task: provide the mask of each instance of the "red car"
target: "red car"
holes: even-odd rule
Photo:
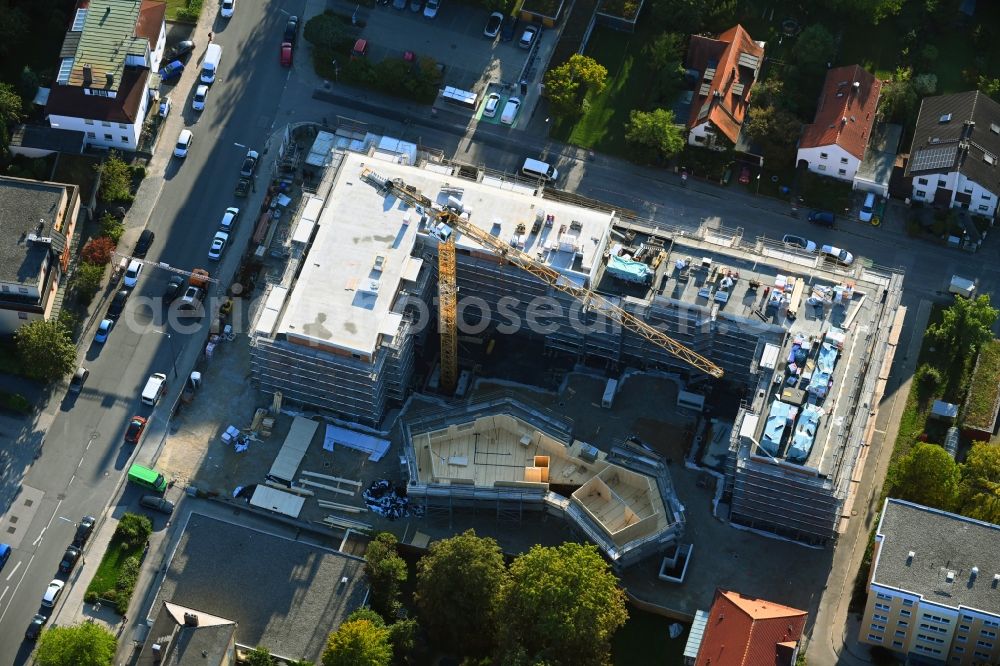
[[[134,444],[138,444],[147,424],[147,419],[139,416],[133,416],[130,421],[125,437],[125,441]]]
[[[293,63],[293,50],[291,42],[284,42],[281,44],[280,55],[280,65],[286,67],[291,67]]]

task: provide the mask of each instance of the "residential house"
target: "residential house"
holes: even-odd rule
[[[881,646],[907,657],[909,663],[944,663],[965,666],[1000,663],[1000,526],[889,497],[885,502],[876,535],[868,588],[868,598],[862,619],[859,640],[864,643]]]
[[[995,215],[1000,193],[1000,105],[979,90],[926,98],[922,101],[904,176],[912,179],[912,200],[920,202],[967,210],[971,213],[991,217]]]
[[[156,74],[163,54],[166,38],[165,3],[159,0],[80,0],[71,26],[63,43],[56,81],[49,94],[46,111],[50,125],[55,128],[85,132],[87,145],[132,151],[136,149],[146,113],[154,93],[150,88],[158,85]]]
[[[797,163],[805,166],[811,171],[847,182],[853,181],[865,157],[865,152],[872,137],[882,82],[857,64],[829,69],[821,93],[813,123],[804,127],[797,151]]]
[[[69,264],[69,248],[75,229],[80,206],[78,188],[74,185],[37,181],[8,177],[0,177],[0,267],[0,335],[11,335],[25,322],[53,316],[53,306],[59,283]]]
[[[685,665],[692,666],[793,666],[798,655],[801,638],[807,617],[807,612],[765,600],[742,595],[736,592],[718,589],[709,612],[698,611],[690,631],[684,654]]]
[[[764,54],[764,42],[754,41],[741,25],[737,25],[714,39],[698,35],[691,35],[687,59],[688,69],[699,74],[691,104],[690,115],[686,123],[689,144],[721,150],[737,144],[748,109],[752,88],[758,77]]]
[[[236,622],[177,604],[164,601],[162,609],[149,631],[147,640],[136,662],[136,666],[228,666],[236,663]]]

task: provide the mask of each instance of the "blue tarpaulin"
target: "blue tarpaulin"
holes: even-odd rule
[[[649,266],[641,262],[634,261],[617,256],[612,255],[608,260],[607,271],[616,278],[631,282],[640,283],[647,283],[651,280],[653,273]]]

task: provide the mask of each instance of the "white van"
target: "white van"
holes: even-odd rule
[[[200,79],[201,83],[211,84],[215,81],[221,59],[222,51],[222,45],[213,43],[208,46],[204,57]]]
[[[526,158],[521,170],[522,174],[530,178],[538,180],[553,181],[558,179],[558,172],[556,168],[544,162],[530,158]]]
[[[155,373],[149,377],[141,396],[142,403],[154,407],[164,391],[166,387],[166,375],[161,373]]]
[[[521,103],[521,99],[512,96],[507,102],[502,112],[500,122],[507,125],[512,125],[518,113]]]

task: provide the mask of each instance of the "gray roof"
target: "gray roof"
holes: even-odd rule
[[[63,197],[68,186],[16,178],[0,177],[0,228],[3,232],[0,236],[0,281],[28,286],[37,283],[43,261],[49,252],[64,247],[64,239],[53,227]],[[40,239],[51,238],[52,242],[30,239],[32,234]]]
[[[944,606],[971,608],[1000,616],[1000,586],[994,585],[994,575],[1000,573],[1000,526],[892,498],[886,501],[878,532],[882,539],[877,561],[874,566],[873,583],[920,594],[924,599]],[[948,582],[948,572],[953,572],[953,582]],[[978,567],[978,574],[972,575],[972,567]],[[914,555],[911,561],[908,555],[912,550]]]
[[[926,174],[943,174],[958,171],[994,194],[1000,193],[1000,104],[977,90],[963,93],[925,98],[921,104],[905,175],[909,177]]]
[[[85,132],[38,125],[19,125],[11,135],[10,145],[13,149],[17,147],[44,150],[55,152],[78,154],[83,152],[86,136]]]
[[[185,607],[165,602],[156,620],[147,635],[147,640],[135,666],[219,666],[230,662],[229,648],[237,627],[235,622]],[[188,625],[185,615],[197,617],[197,625]],[[153,650],[154,644],[159,646],[159,652]]]
[[[192,513],[172,557],[154,608],[159,608],[166,601],[233,620],[237,623],[236,641],[244,645],[266,645],[273,653],[319,662],[328,635],[352,612],[361,606],[367,589],[363,560],[198,514]],[[343,576],[348,581],[341,586]]]

